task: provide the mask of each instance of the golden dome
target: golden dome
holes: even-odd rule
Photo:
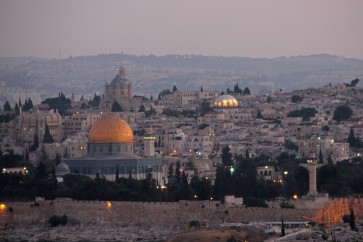
[[[216,99],[214,103],[214,107],[224,107],[222,108],[229,107],[238,107],[238,102],[233,96],[229,95],[222,95]]]
[[[121,117],[111,114],[107,114],[100,117],[101,118],[95,122],[90,131],[88,141],[90,143],[133,143],[133,133],[129,125]]]

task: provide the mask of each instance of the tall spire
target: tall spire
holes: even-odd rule
[[[119,71],[119,76],[121,80],[127,79],[126,78],[125,68],[122,66],[120,66]]]

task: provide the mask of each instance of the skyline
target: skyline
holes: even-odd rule
[[[363,6],[363,2],[357,0],[343,1],[301,1],[277,0],[272,2],[256,1],[231,1],[224,3],[217,1],[207,1],[195,2],[190,0],[169,2],[169,1],[89,1],[84,0],[74,1],[46,1],[42,0],[22,1],[10,1],[0,0],[0,57],[19,57],[30,56],[48,58],[66,58],[70,56],[93,55],[115,53],[142,55],[152,54],[156,55],[181,54],[223,56],[237,56],[261,58],[271,58],[285,56],[312,55],[326,53],[351,58],[363,59],[363,33],[359,25],[363,20],[360,10]]]

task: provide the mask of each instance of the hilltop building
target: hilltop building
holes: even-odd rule
[[[111,97],[116,100],[121,100],[125,98],[130,98],[132,97],[131,88],[131,84],[127,78],[126,77],[125,68],[120,66],[118,75],[114,78],[110,84],[109,85],[106,81],[105,88],[105,96],[107,96]]]

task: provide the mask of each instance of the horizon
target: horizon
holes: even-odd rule
[[[144,57],[153,56],[159,58],[159,57],[174,56],[190,56],[197,57],[220,58],[240,58],[259,59],[268,60],[288,58],[312,57],[322,56],[326,56],[346,59],[350,59],[359,60],[363,61],[363,58],[353,57],[341,56],[333,54],[327,53],[313,54],[301,55],[303,54],[287,56],[264,57],[237,56],[210,55],[196,54],[170,54],[158,55],[150,53],[151,54],[135,54],[129,53],[131,54],[119,53],[98,53],[100,54],[89,55],[67,56],[69,57],[55,58],[57,57],[52,58],[36,56],[0,56],[0,59],[25,58],[32,58],[46,60],[67,60],[73,58],[78,58],[82,57],[86,58],[93,57],[97,57],[110,55],[133,56],[140,57]]]
[[[310,1],[294,0],[278,0],[271,2],[259,1],[230,1],[224,4],[218,1],[196,2],[189,0],[171,2],[162,0],[148,1],[143,0],[135,2],[130,0],[120,1],[112,0],[107,2],[94,0],[62,1],[48,1],[42,0],[22,1],[18,0],[10,1],[0,0],[0,28],[2,35],[0,42],[0,57],[33,57],[52,59],[64,59],[70,56],[92,56],[110,53],[123,53],[129,55],[152,55],[161,56],[173,54],[233,57],[270,58],[317,55],[324,53],[346,58],[363,59],[363,49],[360,45],[363,41],[363,32],[358,24],[363,22],[363,16],[359,13],[363,6],[363,2],[356,0],[343,1],[334,0]]]

